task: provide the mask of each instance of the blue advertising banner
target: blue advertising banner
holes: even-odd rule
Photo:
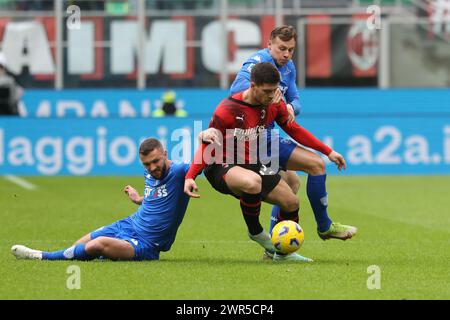
[[[307,89],[299,91],[302,108],[302,114],[299,118],[320,116],[325,114],[343,117],[366,116],[387,117],[406,114],[415,116],[430,115],[450,117],[450,89],[395,89],[389,90],[367,89]],[[164,103],[163,94],[173,90],[150,89],[146,90],[100,89],[93,90],[27,90],[24,96],[20,107],[22,116],[28,118],[147,118],[152,117],[154,111]],[[191,116],[210,116],[218,103],[229,94],[228,90],[212,89],[176,89],[174,99],[176,104]]]
[[[132,91],[128,93],[110,91],[108,95],[104,91],[52,91],[35,93],[34,100],[25,100],[28,116],[23,118],[0,118],[0,175],[12,174],[17,175],[135,175],[142,169],[138,156],[139,142],[146,137],[157,137],[167,146],[169,158],[176,161],[191,161],[196,146],[198,133],[207,127],[214,107],[228,92],[220,90],[185,90],[181,93],[191,108],[186,104],[187,118],[165,117],[161,118],[143,117],[137,114],[133,117],[120,117],[120,99],[128,99],[130,106],[138,106],[140,100],[150,96],[146,92]],[[445,90],[323,90],[313,89],[302,92],[303,112],[296,120],[320,139],[342,154],[347,159],[348,169],[342,174],[450,174],[450,92]],[[80,101],[86,107],[83,117],[66,114],[58,118],[56,109],[51,109],[51,117],[36,117],[41,99],[46,99],[52,106],[62,98]],[[95,99],[104,101],[108,111],[108,117],[91,117]],[[333,163],[328,163],[328,172],[332,174],[338,173]],[[37,106],[36,110],[29,106]],[[33,95],[29,92],[28,99]]]
[[[229,94],[226,90],[212,89],[189,89],[165,90],[157,89],[151,90],[97,89],[95,90],[65,90],[61,91],[47,90],[31,90],[26,92],[19,108],[22,116],[28,118],[94,118],[98,119],[107,118],[147,118],[155,116],[153,112],[164,105],[164,93],[173,92],[174,103],[177,107],[187,111],[188,115],[196,116],[210,114],[221,100]]]

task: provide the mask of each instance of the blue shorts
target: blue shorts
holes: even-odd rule
[[[270,135],[269,133],[267,137],[268,149],[267,155],[268,154],[270,158],[274,157],[278,155],[279,156],[278,161],[280,169],[287,170],[287,163],[294,149],[298,146],[297,143],[289,139],[283,138],[273,131],[270,131]],[[278,146],[272,143],[276,138],[278,141]],[[261,159],[267,163],[267,158],[261,157]]]
[[[133,227],[132,222],[130,217],[117,221],[107,226],[102,227],[98,229],[90,234],[92,240],[93,239],[103,236],[127,241],[133,246],[135,252],[133,260],[139,261],[144,260],[155,260],[159,259],[159,250],[157,250],[150,245],[139,237]]]

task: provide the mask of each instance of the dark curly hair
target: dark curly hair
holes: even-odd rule
[[[254,65],[251,71],[251,81],[257,85],[266,84],[276,84],[280,82],[280,75],[277,69],[272,63],[268,62],[262,62]]]

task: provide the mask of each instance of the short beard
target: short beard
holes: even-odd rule
[[[165,176],[167,169],[166,163],[164,161],[163,167],[161,169],[161,176],[158,178],[155,177],[150,173],[151,176],[156,179],[159,180]]]

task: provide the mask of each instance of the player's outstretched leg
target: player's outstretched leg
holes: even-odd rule
[[[13,245],[11,249],[11,253],[18,259],[42,260],[42,251],[34,250],[22,245]]]
[[[86,244],[78,244],[66,249],[52,252],[46,252],[32,249],[22,245],[15,245],[11,247],[11,252],[16,258],[21,259],[44,260],[79,260],[86,261],[91,260],[97,258],[88,254],[85,249]]]
[[[317,229],[318,234],[321,239],[325,240],[333,238],[343,240],[350,239],[357,231],[356,227],[341,224],[337,222],[332,222],[327,213],[328,202],[328,198],[326,190],[326,174],[314,176],[312,175],[308,175],[307,190],[307,194],[315,215],[318,228]]]
[[[66,249],[52,252],[47,252],[31,249],[22,245],[14,245],[11,249],[11,253],[19,259],[50,260],[74,260],[87,261],[92,260],[101,256],[115,260],[131,260],[134,256],[134,247],[126,241],[107,237],[99,237],[86,243],[82,243],[74,245]]]
[[[318,236],[324,240],[334,238],[344,240],[351,238],[356,234],[357,228],[355,227],[332,222],[328,215],[328,195],[326,189],[326,177],[325,164],[322,158],[314,153],[300,147],[296,147],[293,151],[287,163],[287,169],[292,170],[300,170],[308,173],[308,177],[306,189],[308,198],[316,220]]]

